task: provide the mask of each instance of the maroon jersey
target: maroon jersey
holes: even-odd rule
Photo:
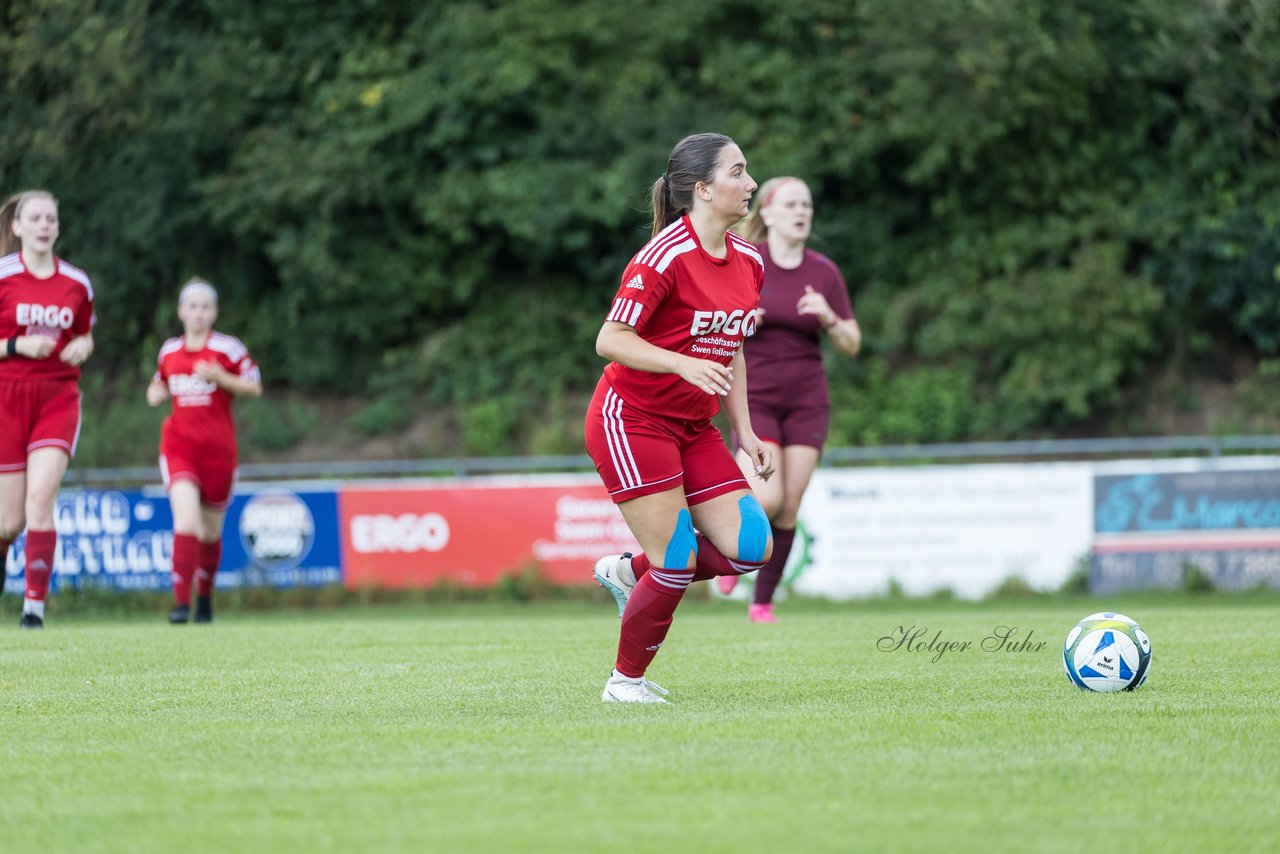
[[[197,362],[216,361],[230,373],[252,382],[260,381],[259,371],[243,343],[234,337],[213,331],[202,349],[195,351],[187,350],[183,336],[170,339],[160,349],[155,380],[167,384],[171,397],[171,414],[166,418],[162,428],[160,449],[162,454],[186,458],[234,462],[238,453],[231,410],[232,395],[214,383],[203,380],[194,372]]]
[[[81,374],[79,367],[66,364],[59,357],[68,342],[91,331],[94,321],[93,292],[89,277],[81,270],[55,257],[55,273],[47,278],[39,278],[28,271],[20,252],[0,258],[0,339],[36,335],[47,337],[55,342],[53,352],[45,358],[33,359],[18,356],[0,360],[0,379],[12,382],[48,380],[78,380]]]
[[[732,232],[726,233],[726,256],[719,260],[704,251],[687,217],[679,218],[653,237],[629,262],[607,319],[628,324],[647,342],[676,353],[729,365],[755,326],[764,266],[759,253],[751,244]],[[627,404],[657,415],[686,420],[710,419],[719,411],[719,399],[684,381],[676,374],[652,373],[609,363],[604,372],[605,379]]]
[[[765,242],[758,247],[764,261],[765,276],[760,305],[763,317],[745,350],[749,396],[753,404],[798,406],[829,405],[829,396],[822,361],[820,320],[815,316],[798,314],[797,305],[807,285],[823,295],[836,315],[844,320],[853,316],[849,295],[843,278],[835,264],[822,254],[806,248],[802,263],[794,269],[784,269],[774,264]]]

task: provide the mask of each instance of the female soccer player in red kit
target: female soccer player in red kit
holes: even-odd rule
[[[260,372],[241,341],[212,329],[217,316],[217,292],[203,279],[191,279],[179,294],[178,315],[184,326],[184,336],[167,340],[159,352],[157,370],[146,391],[148,403],[155,407],[170,399],[171,411],[161,430],[160,465],[172,508],[174,523],[172,574],[175,605],[168,618],[172,624],[189,622],[192,578],[197,585],[195,623],[211,623],[214,581],[220,560],[223,518],[229,505],[237,467],[237,447],[231,411],[232,397],[262,395]]]
[[[585,427],[586,448],[644,554],[603,557],[596,565],[595,578],[615,595],[623,617],[616,664],[601,696],[605,702],[663,702],[666,692],[643,677],[665,638],[682,595],[691,581],[753,571],[769,560],[771,540],[767,518],[712,420],[724,398],[726,414],[756,477],[765,481],[772,473],[770,450],[754,436],[748,411],[742,343],[756,323],[763,267],[756,248],[727,229],[747,214],[754,184],[739,146],[721,134],[699,134],[685,138],[671,151],[666,170],[650,190],[654,216],[652,239],[631,259],[597,340],[597,352],[609,360],[588,410]]]
[[[52,254],[59,232],[58,203],[50,193],[37,190],[15,194],[0,207],[0,588],[9,547],[26,526],[24,606],[19,626],[32,629],[43,628],[44,606],[56,552],[55,511],[56,495],[77,442],[80,425],[79,368],[93,352],[93,292],[88,275]]]
[[[769,484],[755,483],[755,490],[771,521],[775,548],[769,561],[755,576],[755,592],[747,614],[753,622],[774,623],[773,599],[793,543],[799,506],[816,466],[827,435],[830,403],[822,359],[821,337],[824,333],[840,353],[855,357],[861,346],[861,331],[853,315],[846,284],[832,260],[806,246],[812,228],[813,204],[809,187],[797,177],[782,177],[769,180],[760,189],[755,207],[740,228],[742,235],[755,244],[764,261],[765,274],[761,300],[762,322],[744,350],[750,378],[749,393],[751,421],[772,453],[779,473]],[[737,457],[744,473],[750,470],[753,461],[744,449]],[[736,577],[717,578],[723,592],[731,590]]]

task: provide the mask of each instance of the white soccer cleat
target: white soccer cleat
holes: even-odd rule
[[[623,676],[614,670],[606,684],[602,696],[604,702],[666,703],[665,696],[669,695],[668,691],[657,685],[643,678],[635,679]]]
[[[623,614],[631,591],[637,582],[631,567],[631,553],[625,553],[620,555],[609,555],[598,560],[595,565],[593,575],[597,582],[614,596],[620,618]]]

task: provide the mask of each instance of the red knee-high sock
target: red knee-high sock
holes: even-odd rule
[[[795,529],[783,529],[774,527],[773,532],[774,545],[770,559],[757,574],[753,602],[757,604],[771,604],[777,588],[782,578],[786,563],[794,542]]]
[[[642,677],[664,640],[672,622],[674,613],[694,573],[688,569],[668,569],[651,566],[632,590],[622,618],[620,639],[615,667],[620,674],[632,678]]]
[[[635,578],[637,582],[652,568],[652,564],[644,553],[640,553],[632,556],[631,561],[631,567]]]
[[[199,563],[196,573],[196,591],[198,596],[205,597],[210,596],[214,588],[214,582],[220,561],[221,551],[221,538],[210,543],[201,543]]]
[[[724,575],[741,575],[758,570],[765,565],[765,562],[751,562],[726,558],[705,535],[698,533],[697,538],[697,555],[696,570],[692,580],[701,581]]]
[[[43,602],[47,595],[55,557],[57,536],[54,530],[27,530],[25,550],[25,577],[26,583],[25,598],[35,602]]]
[[[174,534],[172,565],[172,580],[174,597],[176,605],[189,605],[190,601],[192,580],[200,561],[200,544],[196,536],[189,534]]]

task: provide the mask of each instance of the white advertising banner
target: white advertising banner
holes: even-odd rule
[[[964,598],[980,598],[1011,576],[1018,576],[1035,589],[1057,589],[1090,556],[1094,530],[1092,514],[1093,467],[1088,463],[1018,464],[846,469],[818,469],[806,494],[799,519],[814,538],[810,555],[812,562],[794,582],[797,593],[835,598],[853,598],[884,594],[894,582],[910,595],[926,594],[945,588]]]

